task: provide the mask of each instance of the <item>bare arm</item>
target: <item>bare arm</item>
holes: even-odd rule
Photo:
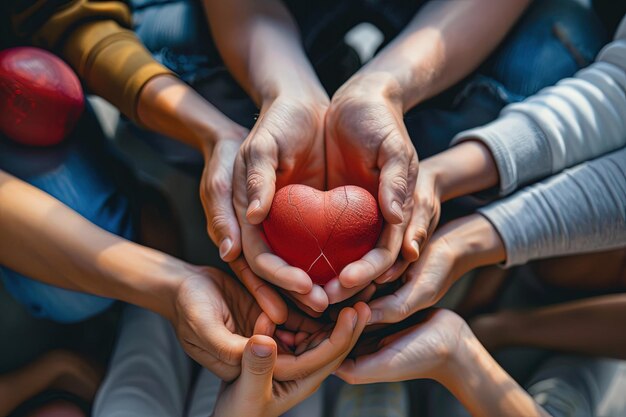
[[[626,340],[624,323],[619,319],[626,314],[626,296],[620,294],[598,297],[530,310],[518,311],[507,311],[477,318],[472,324],[474,331],[490,350],[510,346],[526,346],[565,351],[580,354],[626,359]]]
[[[461,79],[477,67],[499,44],[529,4],[531,0],[518,0],[494,2],[489,0],[473,0],[471,1],[436,1],[427,3],[400,34],[357,74],[356,76],[381,73],[392,75],[387,79],[395,83],[402,98],[403,106],[405,111],[422,101],[437,94]]]
[[[171,316],[172,292],[178,283],[173,277],[183,278],[188,273],[188,265],[164,254],[122,239],[97,227],[45,193],[1,171],[0,173],[0,263],[23,274],[60,287],[118,299],[147,308],[166,316]]]

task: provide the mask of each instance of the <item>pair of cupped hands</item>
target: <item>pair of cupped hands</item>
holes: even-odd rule
[[[277,96],[262,102],[259,118],[248,135],[226,135],[213,141],[204,151],[205,164],[200,193],[208,221],[207,232],[248,292],[228,276],[208,267],[194,272],[179,286],[173,320],[183,346],[194,359],[230,383],[221,398],[246,398],[250,401],[219,401],[215,415],[279,415],[314,391],[332,371],[350,382],[404,380],[408,369],[417,369],[411,378],[428,377],[440,371],[442,346],[455,346],[462,320],[452,313],[439,310],[424,323],[367,343],[370,348],[363,357],[345,360],[368,324],[396,323],[435,303],[444,289],[429,278],[428,266],[417,262],[439,220],[440,197],[434,176],[427,173],[418,177],[418,156],[403,122],[404,106],[399,91],[382,86],[377,77],[353,77],[329,100],[325,93]],[[323,288],[314,284],[306,272],[290,265],[273,253],[263,237],[261,224],[269,212],[275,191],[288,184],[304,184],[322,190],[348,184],[362,186],[377,198],[385,223],[376,248],[346,267]],[[399,290],[370,301],[379,286],[404,277]],[[332,303],[336,321],[326,325],[312,318],[327,310]],[[309,315],[288,307],[279,290]],[[390,368],[389,354],[402,351]],[[446,260],[431,259],[437,269]],[[441,341],[439,348],[432,343],[434,337]],[[420,337],[423,332],[432,332],[431,337]],[[447,325],[433,323],[439,321],[455,322]]]

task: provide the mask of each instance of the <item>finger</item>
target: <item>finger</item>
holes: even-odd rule
[[[229,264],[231,268],[242,283],[255,299],[261,308],[270,318],[274,323],[281,324],[287,319],[288,313],[288,309],[285,302],[275,289],[272,288],[268,283],[257,276],[250,268],[244,257],[241,256]]]
[[[328,297],[329,304],[335,304],[341,302],[350,298],[357,294],[370,285],[368,283],[356,287],[350,288],[346,288],[342,286],[340,282],[337,278],[333,278],[324,285],[324,290]]]
[[[238,143],[233,141],[222,141],[216,147],[209,162],[205,166],[200,186],[200,196],[207,220],[207,231],[212,240],[219,248],[220,257],[227,262],[231,262],[241,254],[241,240],[239,226],[233,205],[233,193],[232,184],[234,160],[238,150]]]
[[[246,217],[251,224],[260,224],[266,217],[269,212],[273,199],[275,191],[276,173],[278,166],[278,150],[273,138],[268,138],[260,134],[255,130],[248,139],[243,147],[243,156],[246,168],[246,185],[248,205],[246,212]]]
[[[394,262],[393,266],[386,271],[374,281],[378,284],[382,284],[392,282],[396,280],[406,271],[410,264],[409,262],[404,259],[404,257],[400,257]]]
[[[365,327],[370,318],[370,311],[365,303],[360,302],[360,303],[355,304],[354,309],[357,313],[357,318],[356,323],[353,324],[353,330],[352,337],[346,349],[333,361],[318,370],[316,374],[325,378],[331,373],[335,371],[338,368],[355,346],[357,342],[362,334]],[[331,339],[333,336],[331,333]]]
[[[407,281],[394,293],[377,299],[370,303],[370,307],[372,311],[371,323],[396,323],[401,321],[418,311],[431,306],[437,301],[437,296],[439,292],[435,286],[424,282],[420,284],[419,279],[421,269],[419,263],[413,263],[406,272]]]
[[[285,261],[272,253],[265,241],[264,235],[258,226],[248,225],[242,225],[243,241],[243,249],[247,259],[251,268],[256,274],[275,285],[283,289],[301,294],[307,294],[312,291],[313,283],[311,279],[306,272],[299,268],[294,267],[290,265]]]
[[[410,164],[415,154],[413,146],[408,147],[409,140],[403,136],[401,132],[394,130],[382,143],[379,150],[378,165],[380,170],[378,199],[383,216],[388,223],[395,224],[402,223],[404,218],[404,209],[405,203],[408,199],[410,190],[409,184],[413,179],[409,178],[409,170]]]
[[[275,335],[276,329],[276,324],[271,320],[267,314],[261,313],[257,319],[254,327],[253,334],[263,335],[271,337]]]
[[[288,296],[302,309],[308,314],[312,316],[318,316],[328,308],[329,304],[328,296],[327,295],[323,288],[318,285],[313,285],[312,290],[307,294],[300,294],[293,292],[287,292]]]
[[[332,306],[332,309],[329,309],[328,314],[332,321],[336,321],[339,313],[343,308],[353,306],[360,301],[365,302],[365,303],[369,302],[376,292],[376,285],[370,284],[363,289],[358,293],[350,298]]]
[[[401,247],[403,233],[403,229],[402,225],[393,225],[388,223],[384,225],[381,236],[375,247],[360,259],[346,266],[340,273],[338,278],[342,286],[347,288],[351,288],[368,284],[377,278],[393,265],[397,258]]]
[[[237,390],[245,400],[257,401],[261,398],[271,398],[272,392],[272,378],[277,356],[277,347],[275,341],[270,337],[262,335],[253,335],[245,347],[243,357],[241,374],[237,381]]]
[[[436,225],[435,216],[430,212],[417,206],[415,206],[410,220],[404,235],[402,249],[402,254],[404,258],[410,262],[414,262],[418,259],[420,254],[423,250]]]
[[[345,308],[340,314],[337,322],[330,336],[319,344],[316,348],[308,351],[298,356],[288,355],[279,355],[275,372],[275,379],[280,380],[298,380],[324,369],[331,363],[336,367],[347,354],[362,331],[369,316],[369,309],[363,302],[352,308]]]

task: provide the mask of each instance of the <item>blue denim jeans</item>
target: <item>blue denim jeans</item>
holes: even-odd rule
[[[121,191],[116,177],[125,176],[123,168],[112,153],[93,113],[87,111],[70,137],[62,145],[51,148],[30,148],[21,146],[0,137],[0,168],[51,195],[96,225],[110,232],[130,239],[134,239],[134,227],[129,201]],[[59,288],[33,280],[7,268],[1,267],[0,277],[7,291],[35,316],[63,323],[79,322],[100,313],[112,305],[113,300]],[[130,178],[125,177],[122,181],[130,182]],[[79,229],[74,233],[81,234]]]

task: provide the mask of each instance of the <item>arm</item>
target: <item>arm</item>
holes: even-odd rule
[[[495,227],[502,239],[507,255],[506,266],[522,264],[530,260],[577,253],[614,249],[626,245],[626,147],[596,160],[575,167],[545,181],[530,187],[510,197],[479,210]]]
[[[429,174],[432,169],[423,161],[419,176],[426,175],[425,181],[418,180],[413,197],[416,203],[411,223],[404,236],[403,253],[407,260],[417,259],[417,254],[411,247],[412,241],[423,242],[437,223],[439,206],[444,199],[424,199],[423,195],[449,195],[456,196],[478,192],[499,185],[502,194],[508,194],[525,184],[530,183],[626,145],[626,40],[626,19],[614,40],[599,54],[596,62],[573,77],[561,81],[557,86],[546,89],[522,103],[509,105],[504,109],[500,118],[488,125],[459,134],[453,141],[453,147],[429,159],[438,166],[463,167],[463,175],[457,175],[456,169],[437,170],[434,176]],[[482,148],[482,152],[476,153],[477,148]]]
[[[96,364],[72,352],[60,350],[56,350],[47,353],[23,367],[0,376],[0,415],[6,416],[24,402],[49,389],[57,389],[69,392],[78,396],[89,402],[93,400],[102,379],[102,369]]]
[[[173,310],[172,296],[179,280],[190,274],[190,265],[161,253],[125,240],[102,230],[43,192],[1,171],[0,172],[0,263],[27,276],[35,277],[43,282],[61,287],[125,301],[149,309],[170,318]],[[80,230],[80,235],[74,232]]]
[[[127,6],[121,1],[60,0],[55,7],[42,7],[49,3],[40,2],[19,13],[21,0],[14,3],[13,30],[22,37],[31,39],[35,44],[56,51],[69,62],[92,92],[105,98],[131,119],[147,128],[176,139],[197,149],[205,158],[205,171],[202,177],[200,194],[207,217],[207,232],[218,247],[223,259],[230,262],[239,256],[241,249],[240,233],[232,204],[232,174],[236,153],[248,131],[230,120],[162,65],[157,63],[131,30],[131,15]]]
[[[295,22],[279,0],[258,1],[250,0],[239,0],[228,2],[217,0],[205,0],[204,4],[215,41],[227,66],[238,81],[260,107],[260,115],[250,134],[241,147],[235,166],[234,187],[234,205],[242,232],[244,255],[255,273],[286,290],[299,301],[319,312],[323,311],[329,303],[323,288],[314,285],[305,271],[291,266],[273,254],[263,239],[260,224],[268,214],[275,191],[287,184],[300,183],[320,189],[325,188],[324,133],[324,119],[328,102],[328,98],[305,54]]]
[[[355,77],[375,76],[389,83],[388,88],[401,97],[401,104],[404,111],[448,88],[474,70],[499,44],[529,4],[530,0],[517,0],[495,3],[488,0],[475,0],[460,2],[428,2],[398,36],[357,73]],[[380,74],[389,75],[381,78]]]
[[[473,416],[490,417],[547,417],[548,413],[502,369],[478,341],[465,322],[455,313],[445,310],[439,310],[431,313],[424,322],[386,337],[376,342],[377,348],[375,352],[367,354],[358,354],[355,359],[347,359],[336,372],[339,377],[352,384],[399,381],[427,378],[436,380],[452,392]]]
[[[488,147],[496,161],[501,192],[506,195],[521,186],[603,154],[620,148],[626,144],[626,20],[624,20],[613,41],[600,52],[595,63],[575,75],[560,82],[554,87],[548,88],[520,103],[508,105],[498,120],[483,127],[461,133],[454,139],[453,143],[469,140],[478,140]]]
[[[414,195],[424,191],[418,175],[418,153],[412,143],[403,121],[404,112],[455,83],[476,68],[499,43],[528,5],[529,0],[518,0],[494,3],[487,0],[457,2],[433,1],[427,3],[397,37],[342,86],[334,95],[326,119],[326,145],[328,184],[330,188],[346,184],[355,184],[365,188],[378,197],[379,204],[386,223],[382,236],[375,249],[344,269],[338,278],[342,286],[351,288],[365,285],[382,275],[406,268],[407,262],[416,260],[426,243],[426,239],[438,221],[438,207],[412,209]],[[398,258],[401,249],[405,265],[391,267]],[[431,193],[426,198],[416,197],[423,203],[433,202]],[[421,217],[419,221],[410,219],[412,212]]]
[[[409,267],[406,273],[407,282],[393,294],[374,300],[371,304],[373,322],[398,322],[415,312],[435,304],[458,278],[477,267],[506,261],[506,265],[522,264],[532,259],[575,253],[606,250],[623,246],[626,242],[626,147],[618,151],[564,172],[543,182],[532,186],[510,197],[479,210],[480,214],[475,214],[448,223],[437,231],[419,259]]]
[[[505,311],[477,318],[471,323],[473,331],[489,350],[512,346],[527,346],[569,352],[579,354],[626,359],[626,338],[624,334],[624,323],[618,319],[626,314],[626,298],[623,294],[598,297],[540,308],[520,311]]]

